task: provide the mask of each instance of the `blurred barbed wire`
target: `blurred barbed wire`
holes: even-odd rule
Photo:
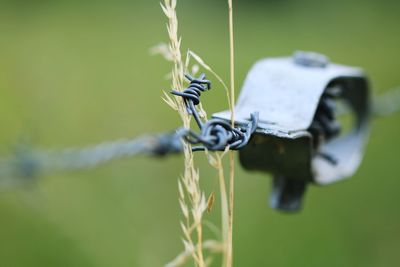
[[[392,89],[381,95],[374,97],[373,102],[372,110],[373,116],[379,117],[386,116],[390,115],[399,111],[400,111],[400,87],[399,87]]]
[[[177,133],[164,133],[166,134],[146,135],[133,139],[119,140],[107,142],[91,146],[80,148],[70,148],[59,150],[35,150],[26,145],[19,145],[16,150],[15,154],[11,157],[0,160],[0,187],[8,187],[17,185],[28,181],[35,177],[48,173],[59,171],[70,171],[94,168],[94,167],[117,159],[139,155],[143,155],[160,157],[175,153],[179,153],[182,149],[181,139]]]

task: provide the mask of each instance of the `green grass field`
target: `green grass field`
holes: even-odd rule
[[[165,21],[157,1],[84,1],[73,3],[66,1],[20,1],[2,1],[0,11],[0,151],[4,155],[11,153],[13,146],[24,140],[38,147],[62,147],[87,144],[173,129],[180,126],[179,117],[161,100],[162,90],[169,90],[169,82],[163,78],[171,66],[161,58],[149,56],[149,47],[167,39]],[[176,156],[163,160],[140,158],[125,159],[92,170],[46,176],[26,188],[0,191],[0,267],[47,266],[145,267],[162,266],[183,249],[180,237],[177,180],[182,171],[182,157]],[[303,211],[297,215],[285,215],[272,210],[267,205],[271,177],[265,174],[244,172],[237,163],[234,241],[234,263],[240,267],[255,266],[356,267],[397,266],[400,259],[400,207],[399,187],[400,114],[372,122],[373,128],[364,162],[356,175],[350,180],[327,187],[309,187]],[[400,63],[399,4],[395,1],[343,1],[326,2],[309,0],[298,3],[294,1],[254,1],[236,1],[235,14],[237,93],[249,68],[258,59],[271,56],[291,55],[294,50],[310,50],[324,53],[336,62],[363,67],[368,74],[375,94],[400,85]],[[227,9],[225,1],[191,1],[178,1],[178,12],[184,49],[191,48],[228,81],[229,58]],[[213,90],[202,98],[205,107],[210,114],[227,108],[225,93],[216,83]],[[204,187],[208,193],[218,189],[215,170],[207,164],[204,154],[198,153],[197,158]],[[213,221],[220,220],[217,206],[205,219]]]

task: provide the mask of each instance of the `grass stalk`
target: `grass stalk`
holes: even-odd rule
[[[179,200],[184,219],[181,225],[185,250],[166,266],[180,266],[185,263],[189,256],[194,260],[195,266],[204,267],[210,264],[212,259],[209,256],[206,260],[203,254],[203,249],[207,249],[206,244],[203,244],[203,213],[207,209],[207,205],[204,194],[200,189],[199,180],[199,172],[194,169],[194,159],[190,144],[184,143],[184,159],[185,167],[183,176],[178,183],[179,187]],[[189,71],[190,58],[194,59],[197,63],[216,77],[226,91],[228,100],[228,105],[231,112],[231,121],[234,126],[234,101],[235,97],[234,72],[234,57],[232,0],[228,0],[229,13],[230,79],[230,89],[222,80],[198,55],[189,50],[186,56],[186,61],[184,65],[180,48],[181,40],[178,36],[178,22],[176,12],[176,0],[165,0],[161,6],[168,20],[167,26],[169,37],[169,43],[165,45],[161,44],[153,49],[153,52],[161,54],[168,60],[174,63],[171,74],[172,82],[172,87],[176,90],[184,91],[184,73]],[[228,149],[224,152],[206,153],[211,165],[217,169],[220,193],[221,209],[221,229],[222,235],[219,252],[222,253],[222,267],[232,267],[232,258],[234,191],[234,153]],[[190,128],[191,117],[186,111],[184,101],[179,97],[172,97],[164,93],[164,101],[175,110],[179,113],[185,128]],[[224,172],[222,159],[229,152],[229,179],[227,184]],[[200,104],[199,108],[202,114],[206,117],[206,115]]]
[[[227,252],[227,258],[226,267],[232,267],[233,263],[233,232],[234,198],[234,154],[232,150],[229,153],[229,201],[228,224]],[[233,5],[232,0],[228,0],[229,26],[229,35],[230,57],[230,98],[229,96],[230,103],[231,123],[234,127],[234,123],[235,115],[234,117],[235,95],[235,82],[234,49],[234,42],[233,19]]]
[[[183,145],[184,163],[184,173],[179,184],[180,195],[179,199],[183,215],[184,215],[186,222],[181,224],[184,235],[184,239],[185,251],[192,255],[196,266],[201,267],[206,266],[203,254],[203,239],[202,218],[207,206],[204,194],[200,189],[199,180],[199,173],[194,166],[194,159],[191,145],[185,142]],[[168,19],[167,28],[169,39],[167,54],[170,60],[173,64],[171,75],[172,79],[172,88],[180,91],[184,91],[184,76],[185,66],[182,59],[181,48],[181,39],[178,35],[178,21],[176,9],[177,4],[177,0],[165,0],[161,7],[165,15]],[[183,100],[178,96],[173,98],[167,98],[167,103],[179,113],[185,128],[190,129],[191,116],[186,112],[186,108]],[[195,245],[192,237],[192,233],[188,230],[191,220],[196,227],[196,240],[197,244]]]

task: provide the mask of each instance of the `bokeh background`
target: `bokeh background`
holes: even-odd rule
[[[56,1],[8,0],[0,3],[0,151],[3,156],[11,153],[15,145],[24,140],[38,147],[61,147],[91,144],[103,141],[174,129],[180,125],[179,116],[161,101],[162,90],[169,90],[169,81],[163,79],[171,66],[161,58],[149,56],[149,47],[166,40],[165,20],[157,0],[127,1],[118,0],[108,1],[83,0],[79,1]],[[47,266],[149,267],[162,266],[182,250],[179,225],[180,214],[177,198],[177,179],[182,171],[182,157],[177,156],[163,160],[137,158],[121,160],[90,171],[49,175],[23,188],[0,191],[0,267]],[[259,173],[247,173],[237,165],[234,243],[234,266],[327,266],[398,266],[400,259],[399,159],[400,141],[400,114],[374,121],[369,145],[362,166],[352,179],[325,188],[311,187],[306,197],[304,210],[298,215],[286,215],[272,210],[266,205],[270,187],[270,176]],[[256,60],[270,56],[290,55],[296,49],[326,53],[333,61],[363,67],[369,75],[375,94],[400,85],[400,2],[385,0],[346,0],[326,1],[306,0],[256,1],[235,1],[236,80],[239,90],[247,71]],[[190,47],[227,80],[229,63],[227,9],[226,0],[177,1],[184,50]],[[216,174],[200,152],[197,157],[204,188],[208,193],[217,190]],[[225,109],[227,105],[223,89],[216,86],[212,93],[203,95],[204,105],[210,113]],[[206,219],[218,223],[220,210],[216,207]]]

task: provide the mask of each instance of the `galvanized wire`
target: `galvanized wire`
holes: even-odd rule
[[[200,92],[210,89],[210,84],[203,75],[197,79],[187,76],[191,83],[188,89],[183,92],[174,91],[174,94],[182,96],[187,104],[188,110],[195,118],[202,132],[197,134],[189,129],[179,129],[174,133],[142,136],[134,139],[111,141],[92,146],[81,148],[71,148],[59,150],[36,150],[21,146],[12,157],[6,159],[0,160],[0,185],[1,187],[24,183],[32,178],[48,173],[59,171],[63,172],[94,168],[97,166],[117,159],[139,155],[158,156],[158,157],[181,152],[183,148],[182,139],[193,144],[201,144],[204,146],[198,147],[193,147],[193,151],[208,149],[211,150],[224,150],[228,145],[230,149],[239,149],[246,145],[250,138],[251,134],[255,131],[258,119],[256,114],[251,115],[252,121],[247,125],[241,128],[235,128],[231,127],[230,123],[220,120],[213,119],[203,123],[200,118],[198,113],[194,106],[200,102]]]
[[[199,127],[203,129],[202,133],[197,134],[187,129],[179,129],[175,132],[171,133],[152,135],[145,135],[137,138],[111,141],[91,146],[80,148],[78,147],[59,150],[38,150],[32,149],[28,146],[19,146],[13,156],[6,158],[0,160],[0,188],[22,184],[27,182],[38,176],[54,172],[66,172],[93,168],[111,161],[123,158],[140,155],[160,157],[182,152],[182,138],[192,143],[205,145],[202,147],[194,147],[193,150],[202,150],[206,148],[212,150],[223,150],[227,145],[234,149],[239,149],[246,144],[257,123],[257,119],[255,116],[246,128],[240,129],[230,128],[230,124],[226,122],[211,120],[204,123],[200,121]],[[390,90],[384,94],[373,99],[373,115],[377,117],[382,116],[388,116],[396,112],[400,111],[400,88]],[[217,129],[217,136],[210,130],[213,128],[206,125],[210,124],[224,129]],[[241,134],[237,134],[237,139],[229,132],[233,131],[241,131]],[[227,135],[221,134],[221,131],[226,131]],[[195,109],[189,108],[190,111],[196,111]],[[224,140],[217,140],[218,137]],[[344,109],[342,112],[347,113]]]
[[[391,89],[384,93],[380,95],[374,96],[371,102],[371,114],[373,118],[386,117],[396,113],[400,111],[400,87],[396,87],[398,88]],[[351,113],[350,108],[342,103],[339,102],[337,108],[336,113],[338,116],[347,114]]]
[[[195,146],[191,149],[194,151],[201,151],[205,150],[216,151],[224,151],[227,147],[231,150],[239,150],[246,146],[249,141],[251,136],[255,131],[257,127],[259,114],[256,112],[250,114],[250,121],[241,127],[232,127],[231,122],[219,119],[211,119],[203,122],[196,107],[200,102],[201,93],[211,89],[211,82],[206,79],[206,74],[201,74],[197,79],[187,74],[185,76],[190,83],[186,89],[182,91],[172,90],[172,94],[182,97],[185,103],[187,110],[187,112],[193,116],[201,132],[197,133],[189,129],[182,129],[181,131],[182,135],[186,141]]]
[[[12,157],[6,159],[0,160],[0,186],[13,185],[17,183],[25,182],[36,176],[58,171],[64,171],[62,172],[94,168],[94,167],[117,159],[139,155],[143,155],[160,157],[181,152],[182,148],[181,138],[178,133],[166,133],[168,134],[147,135],[132,139],[112,141],[82,148],[70,148],[59,150],[33,150],[28,147],[20,147]]]
[[[372,111],[373,115],[379,117],[384,116],[388,116],[392,114],[400,111],[400,87],[398,87],[390,90],[383,94],[379,96],[376,96],[373,100],[373,107]]]

